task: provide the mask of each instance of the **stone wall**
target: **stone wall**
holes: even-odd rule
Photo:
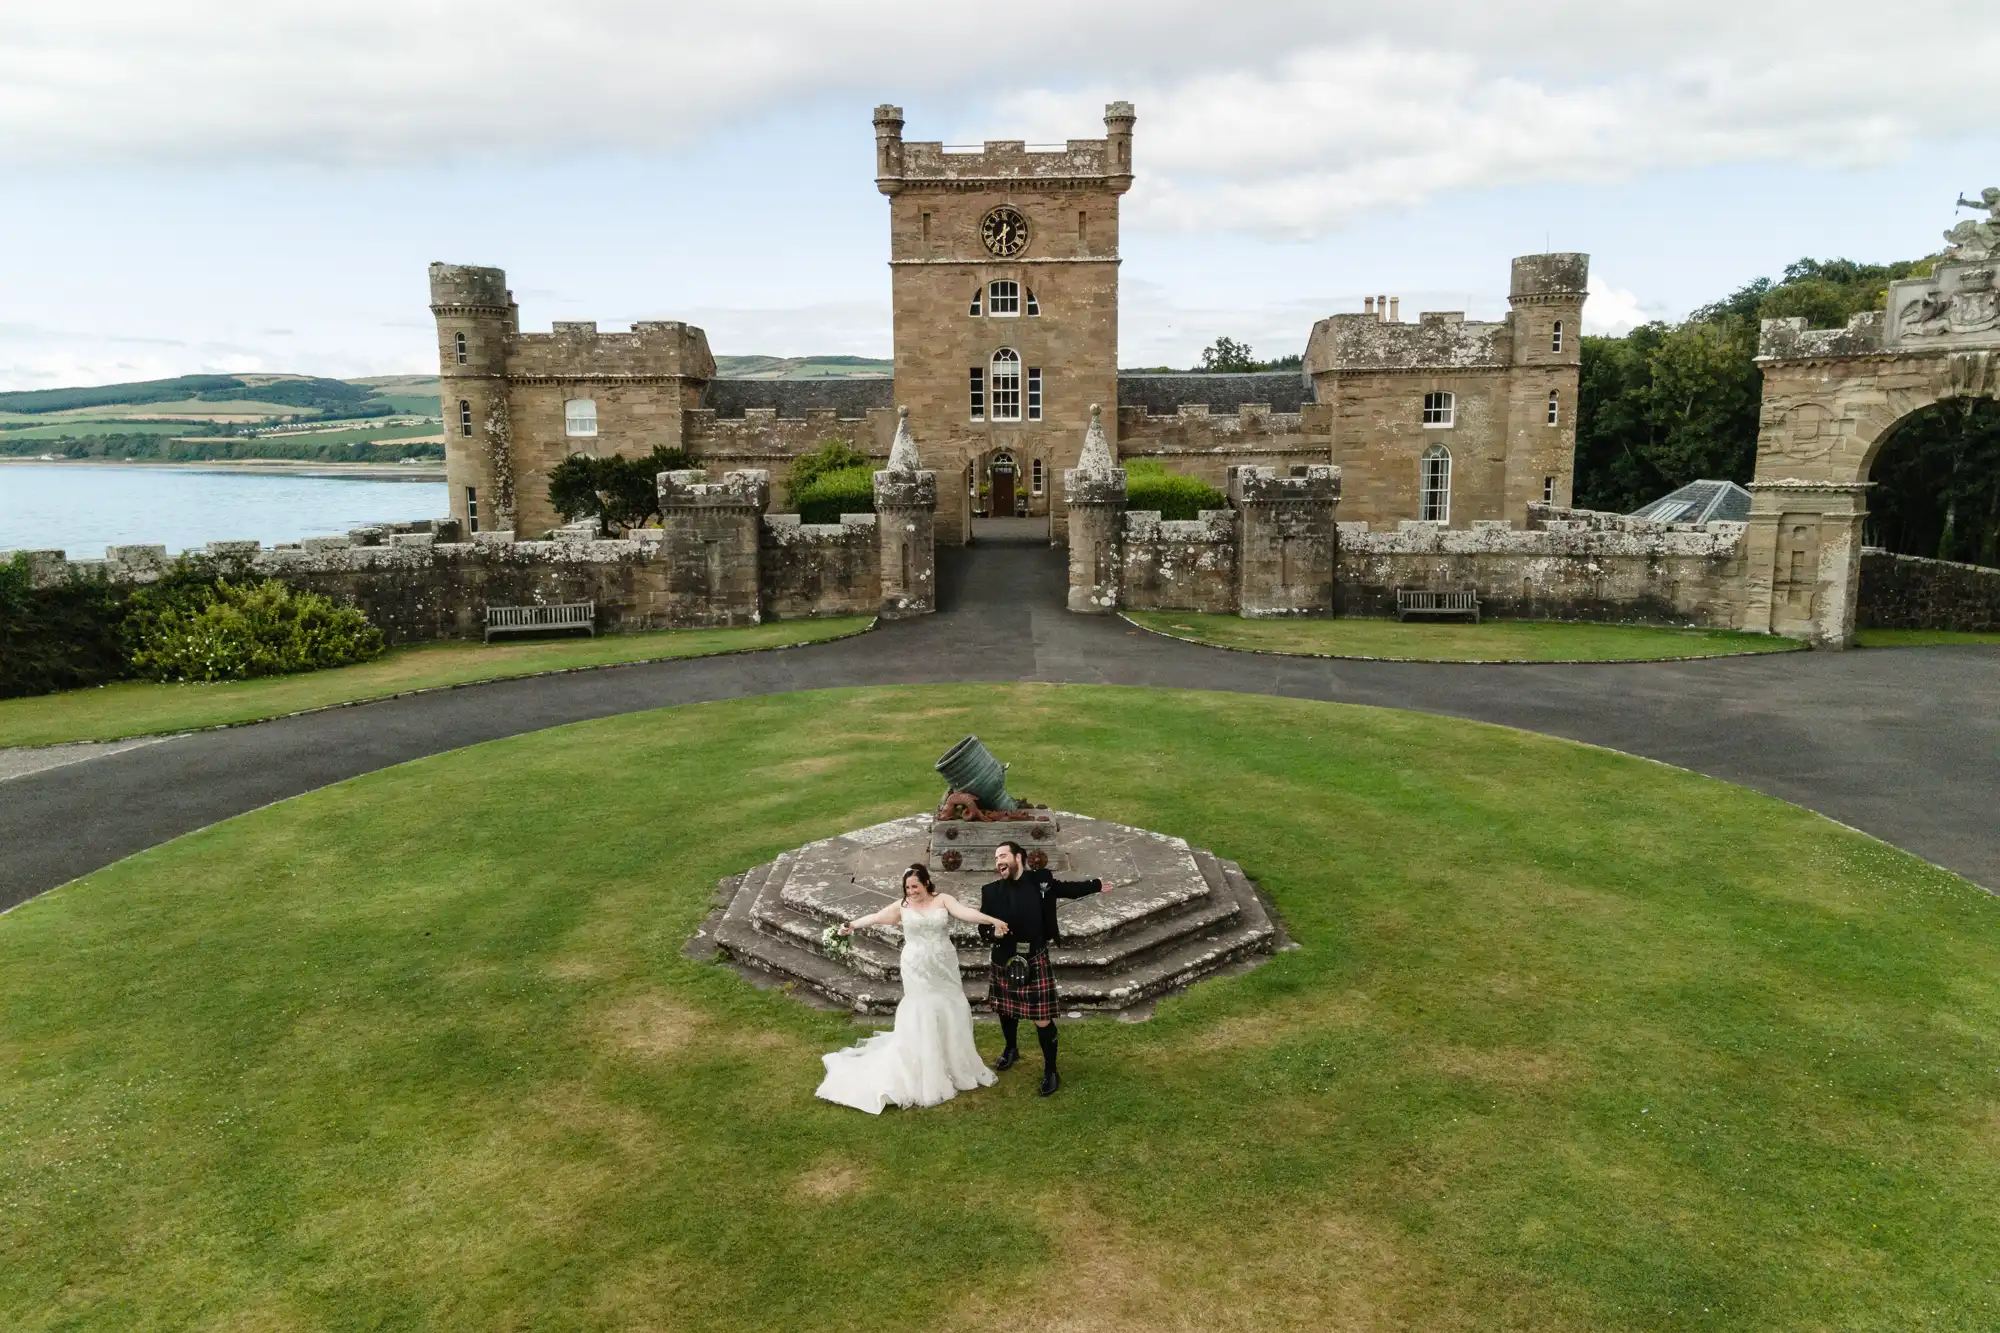
[[[791,618],[817,615],[874,614],[882,596],[876,514],[845,514],[838,524],[802,524],[795,513],[766,515],[762,522],[760,561],[762,614],[767,618]]]
[[[1857,619],[1862,628],[1933,629],[1978,632],[2000,632],[2000,569],[1909,556],[1867,547],[1862,553]]]
[[[1255,404],[1284,413],[1298,413],[1304,405],[1313,401],[1312,386],[1301,370],[1242,373],[1120,373],[1117,378],[1121,432],[1127,408],[1139,408],[1145,415],[1173,417],[1185,406],[1203,406],[1215,414],[1235,414],[1244,404]]]
[[[714,379],[705,386],[699,406],[713,411],[718,419],[741,419],[749,409],[770,409],[780,419],[804,419],[810,411],[830,411],[840,419],[863,419],[874,410],[892,410],[895,405],[895,381],[887,376],[790,380],[758,379]]]
[[[1129,609],[1234,613],[1237,609],[1237,515],[1233,510],[1205,511],[1195,520],[1163,520],[1157,512],[1129,511],[1124,514],[1119,569],[1119,605]]]
[[[1526,530],[1503,520],[1479,522],[1467,530],[1406,521],[1393,531],[1370,531],[1366,522],[1342,523],[1335,581],[1336,613],[1359,616],[1394,616],[1396,587],[1478,590],[1484,615],[1502,618],[1648,623],[1740,628],[1745,545],[1743,523],[1657,524],[1626,517],[1534,505]]]

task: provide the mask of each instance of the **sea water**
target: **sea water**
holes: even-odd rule
[[[317,536],[334,536],[365,524],[439,518],[448,512],[447,486],[440,481],[285,475],[212,470],[194,466],[128,466],[75,463],[0,463],[0,550],[63,549],[70,558],[101,558],[107,545],[156,543],[174,554],[220,540],[258,540],[267,545]]]

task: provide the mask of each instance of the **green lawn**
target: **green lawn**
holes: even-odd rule
[[[0,1328],[38,1329],[1309,1330],[1989,1330],[2000,1325],[2000,902],[1955,876],[1779,801],[1620,754],[1448,719],[1293,700],[1094,687],[956,685],[763,697],[589,722],[398,766],[202,830],[0,915]],[[938,796],[933,759],[971,730],[1010,763],[1016,793],[1176,834],[1239,860],[1270,891],[1300,948],[1163,1004],[1149,1023],[1065,1023],[1063,1093],[1036,1099],[1033,1067],[937,1109],[871,1118],[814,1100],[821,1053],[854,1040],[850,1022],[679,954],[719,878],[798,843],[922,808]]]
[[[776,621],[746,628],[690,630],[495,642],[445,642],[392,650],[376,661],[345,668],[237,682],[178,684],[127,682],[49,695],[0,700],[0,747],[111,740],[266,719],[301,711],[413,691],[567,669],[750,650],[843,637],[862,631],[870,622],[865,616]]]
[[[1974,632],[1939,630],[1863,629],[1856,632],[1857,643],[1864,647],[1894,647],[1969,644],[2000,644],[2000,632]]]
[[[1487,621],[1479,624],[1355,618],[1252,620],[1230,615],[1137,611],[1125,613],[1134,623],[1172,636],[1222,647],[1301,655],[1471,662],[1661,660],[1719,655],[1792,651],[1804,646],[1791,639],[1731,631],[1567,622]]]

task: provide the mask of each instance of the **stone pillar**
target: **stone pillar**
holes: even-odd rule
[[[1117,467],[1103,429],[1099,404],[1093,404],[1078,467],[1064,472],[1064,489],[1068,523],[1069,565],[1068,610],[1088,614],[1111,614],[1119,604],[1122,531],[1127,492],[1126,470]]]
[[[1752,481],[1753,506],[1745,535],[1746,553],[1743,629],[1804,639],[1819,648],[1852,647],[1856,625],[1866,484],[1788,480]]]
[[[935,512],[938,491],[936,471],[923,470],[908,424],[908,407],[901,407],[887,469],[873,473],[878,542],[881,598],[879,616],[891,619],[927,614],[936,610],[935,543]]]
[[[1336,512],[1340,496],[1340,469],[1334,465],[1314,464],[1295,470],[1298,475],[1278,476],[1274,468],[1249,465],[1231,467],[1228,472],[1228,498],[1238,512],[1238,613],[1247,618],[1331,615],[1333,608],[1338,535]]]
[[[675,626],[736,626],[760,623],[760,528],[769,500],[768,472],[760,469],[727,472],[713,483],[703,469],[662,473],[658,481],[665,535],[663,557],[669,564],[667,581],[668,621]]]

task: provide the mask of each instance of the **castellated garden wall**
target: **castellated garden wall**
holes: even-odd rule
[[[1120,603],[1127,609],[1235,613],[1238,608],[1238,549],[1237,514],[1232,510],[1204,511],[1194,520],[1163,520],[1157,512],[1133,511],[1123,515]]]
[[[1975,632],[2000,632],[2000,569],[1897,554],[1877,548],[1866,548],[1862,553],[1857,622],[1862,628],[1935,629]]]
[[[760,536],[760,607],[764,618],[780,619],[832,615],[876,613],[881,600],[880,553],[876,514],[844,514],[839,524],[803,524],[796,514],[765,515]]]

